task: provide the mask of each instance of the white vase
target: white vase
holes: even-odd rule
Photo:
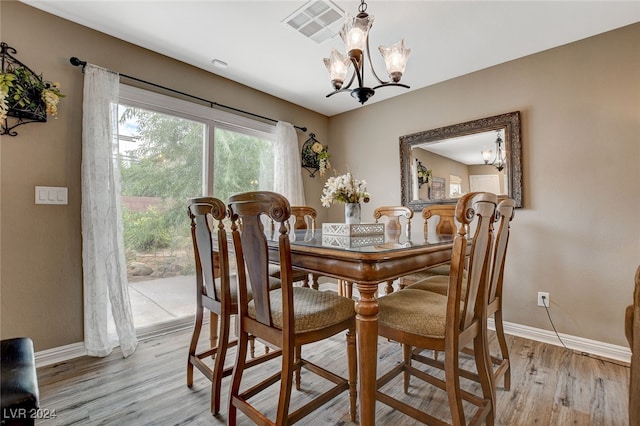
[[[345,203],[345,223],[350,224],[360,224],[361,220],[361,207],[360,203]]]

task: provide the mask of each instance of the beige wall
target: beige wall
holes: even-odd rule
[[[624,346],[623,315],[625,306],[631,303],[634,272],[640,262],[640,100],[640,23],[621,29],[464,76],[331,118],[329,139],[346,142],[333,148],[334,166],[344,169],[347,164],[356,177],[367,180],[372,202],[363,206],[363,216],[371,215],[376,205],[400,204],[399,136],[517,110],[522,112],[523,178],[524,208],[516,210],[505,273],[504,308],[506,321],[552,330],[544,309],[536,306],[537,291],[550,291],[551,314],[559,332]],[[337,220],[342,212],[333,208],[329,219]],[[408,64],[406,84],[411,84],[412,69]]]
[[[321,142],[328,139],[328,118],[297,106],[176,61],[53,16],[17,2],[2,1],[1,29],[2,40],[17,50],[17,58],[52,81],[59,81],[66,96],[60,103],[58,119],[43,123],[28,124],[17,128],[18,137],[2,136],[0,144],[1,168],[0,246],[1,324],[0,333],[2,338],[25,335],[32,337],[37,351],[83,341],[81,245],[80,210],[81,113],[83,76],[79,68],[71,66],[68,58],[75,56],[98,65],[244,110],[307,127]],[[65,206],[34,205],[34,189],[36,185],[69,187],[69,204]],[[304,183],[307,199],[319,209],[322,180],[309,178],[305,171]],[[308,135],[298,132],[300,147]],[[325,208],[319,211],[321,222],[327,213]]]
[[[399,136],[516,110],[522,111],[523,131],[524,208],[516,212],[506,273],[505,320],[550,330],[544,309],[534,306],[538,290],[550,292],[552,315],[560,332],[625,346],[622,312],[631,299],[634,270],[640,262],[640,160],[640,24],[454,79],[377,104],[372,104],[330,119],[175,61],[28,7],[22,3],[2,1],[1,39],[18,50],[17,57],[50,80],[60,81],[67,97],[62,101],[58,120],[18,127],[18,137],[3,137],[0,142],[1,180],[0,232],[1,338],[27,334],[34,339],[37,351],[82,341],[82,309],[80,187],[82,73],[67,62],[71,56],[225,104],[308,127],[323,141],[331,141],[332,163],[341,172],[348,169],[368,181],[373,202],[364,205],[363,216],[371,215],[377,205],[400,204]],[[69,206],[35,206],[34,185],[69,187]],[[340,220],[343,213],[340,205],[325,210],[318,205],[323,179],[304,178],[307,202],[319,208],[320,220]],[[407,69],[408,84],[413,69]]]

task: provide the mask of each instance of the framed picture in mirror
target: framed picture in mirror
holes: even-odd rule
[[[432,180],[429,199],[432,200],[444,200],[446,192],[446,182],[444,178],[437,177],[433,177]]]

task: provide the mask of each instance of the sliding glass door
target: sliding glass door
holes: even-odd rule
[[[115,141],[121,173],[121,197],[129,287],[135,326],[139,334],[150,333],[191,321],[195,312],[195,267],[187,208],[187,199],[208,194],[224,200],[234,193],[255,190],[273,190],[274,169],[273,126],[149,92],[121,86],[118,131]]]

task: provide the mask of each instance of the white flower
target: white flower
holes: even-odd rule
[[[328,208],[333,203],[339,202],[342,203],[351,203],[368,202],[370,197],[366,189],[367,181],[355,179],[350,173],[328,178],[324,186],[323,193],[320,199],[323,206]]]
[[[0,120],[4,120],[7,118],[8,106],[6,102],[7,93],[0,91]]]
[[[319,142],[315,142],[312,146],[312,151],[317,154],[323,151],[324,150],[324,146],[320,143]]]

